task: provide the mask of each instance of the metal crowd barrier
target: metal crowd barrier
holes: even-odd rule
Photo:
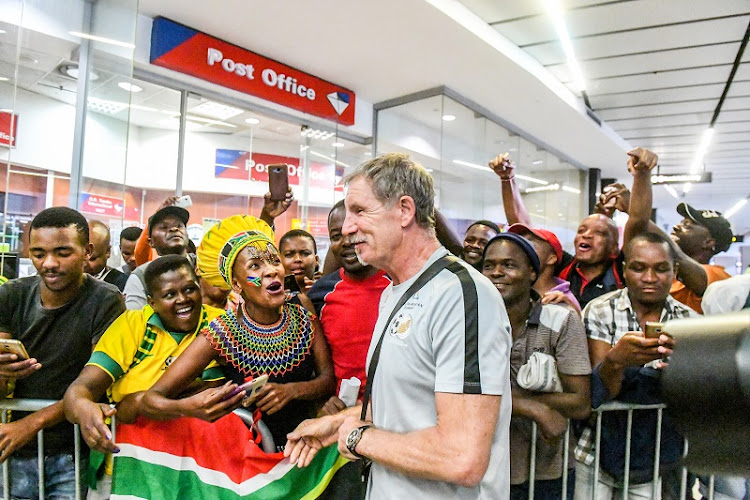
[[[0,399],[1,423],[7,423],[8,417],[8,411],[24,411],[35,412],[58,402],[54,400],[28,399]],[[74,423],[74,459],[76,500],[81,500],[81,483],[82,479],[81,468],[81,438],[79,426]],[[44,430],[40,430],[37,434],[38,447],[37,448],[38,483],[39,499],[45,499],[44,451],[43,438]],[[263,421],[257,421],[257,428],[261,435],[262,439],[260,446],[268,453],[272,453],[276,451],[270,431]],[[9,462],[11,458],[2,463],[3,499],[10,500],[10,479]],[[253,425],[252,412],[241,407],[234,411],[248,426]],[[116,442],[116,420],[113,415],[111,422],[112,439]]]
[[[655,435],[655,446],[651,498],[655,499],[661,496],[659,476],[661,430],[664,404],[642,405],[611,402],[592,410],[596,420],[594,441],[595,449],[595,459],[593,464],[592,487],[592,498],[597,498],[600,470],[600,450],[602,414],[609,411],[627,411],[626,443],[625,464],[624,468],[626,472],[622,487],[624,500],[628,500],[629,476],[631,457],[631,449],[632,418],[634,411],[651,410],[657,410],[657,427]],[[536,461],[536,449],[538,437],[537,423],[532,421],[529,463],[529,500],[534,500]],[[573,500],[567,498],[569,455],[571,429],[569,425],[564,435],[563,448],[562,483],[561,500]],[[687,482],[688,472],[686,468],[682,466],[681,471],[680,498],[684,499],[689,492]],[[714,486],[715,476],[711,475],[708,482],[708,500],[714,500]],[[689,443],[685,442],[683,456],[687,453]],[[577,485],[580,478],[576,478]]]
[[[28,411],[32,412],[40,410],[58,402],[54,400],[28,399],[0,399],[0,410],[2,424],[7,423],[8,411]],[[74,456],[75,478],[76,500],[81,500],[81,479],[80,454],[81,448],[80,433],[78,425],[74,425]],[[44,451],[43,436],[44,430],[40,430],[37,434],[37,439],[38,443],[37,450],[38,455],[37,460],[39,473],[38,477],[39,499],[45,498],[44,455]],[[2,463],[3,491],[3,498],[6,500],[10,499],[10,480],[9,461],[11,458]]]

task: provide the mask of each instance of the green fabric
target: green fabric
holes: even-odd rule
[[[90,450],[88,466],[85,475],[85,482],[90,489],[96,489],[97,482],[104,474],[106,454],[96,450]]]
[[[158,498],[163,500],[191,498],[209,498],[215,500],[276,500],[292,498],[305,498],[312,492],[320,493],[326,487],[336,470],[348,461],[338,454],[334,446],[320,450],[309,466],[304,468],[293,467],[282,477],[248,495],[242,496],[229,489],[203,483],[194,471],[179,471],[163,466],[141,461],[131,457],[116,457],[111,494],[132,496],[139,498]],[[118,481],[118,477],[125,477],[128,481]]]
[[[107,354],[100,351],[94,351],[92,354],[87,364],[92,364],[98,366],[110,375],[114,382],[118,380],[123,376],[124,372],[120,365]]]
[[[212,381],[219,380],[225,378],[223,371],[220,367],[218,366],[204,370],[201,376],[201,380],[206,381]]]

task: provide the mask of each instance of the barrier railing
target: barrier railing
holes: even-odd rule
[[[57,402],[53,400],[29,399],[1,399],[0,404],[1,420],[3,424],[7,423],[8,411],[28,411],[30,412],[39,411]],[[39,498],[45,498],[44,444],[43,441],[44,429],[37,432],[37,447],[38,481]],[[76,500],[81,500],[81,477],[80,462],[81,448],[79,427],[75,424],[74,429],[74,459]],[[7,500],[10,499],[10,478],[9,461],[13,459],[11,458],[2,463],[3,493],[3,498]]]
[[[597,498],[599,483],[602,415],[606,412],[617,411],[627,411],[627,421],[625,447],[625,476],[622,484],[623,498],[627,499],[629,495],[630,477],[632,422],[634,411],[655,410],[657,414],[657,421],[655,433],[655,446],[651,494],[652,499],[661,498],[661,485],[659,480],[661,432],[664,404],[643,405],[609,402],[591,411],[595,416],[595,426],[594,445],[595,457],[591,482],[592,498]],[[531,438],[529,454],[529,491],[528,496],[529,500],[534,500],[536,467],[536,451],[538,436],[537,423],[532,421]],[[567,495],[571,426],[567,427],[563,440],[562,489],[560,499],[568,500]],[[688,473],[686,468],[682,466],[680,478],[680,498],[684,499],[689,492],[687,483]],[[714,476],[710,475],[707,486],[709,500],[714,500]],[[688,445],[686,441],[682,456],[687,453]],[[576,478],[577,484],[580,478]]]
[[[6,424],[8,419],[8,411],[26,411],[31,412],[38,411],[55,403],[55,400],[26,399],[0,399],[1,423]],[[79,426],[74,424],[74,457],[76,500],[81,500],[81,483],[82,479],[81,468],[81,438]],[[37,432],[37,445],[38,488],[40,500],[45,498],[45,484],[43,430]],[[268,454],[276,451],[273,442],[273,438],[269,429],[262,421],[257,421],[256,428],[262,437],[260,445]],[[10,475],[9,462],[13,457],[2,463],[3,495],[4,500],[10,500]],[[234,412],[249,426],[253,425],[253,417],[251,412],[243,408],[239,408]],[[116,442],[116,420],[114,415],[111,420],[112,441]]]

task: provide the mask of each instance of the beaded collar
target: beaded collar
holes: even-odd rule
[[[205,330],[207,337],[223,359],[242,373],[245,377],[266,374],[270,376],[280,376],[294,369],[310,354],[313,336],[312,323],[312,315],[299,305],[285,303],[278,321],[270,325],[262,325],[256,322],[246,313],[244,305],[236,312],[228,312],[214,319]]]

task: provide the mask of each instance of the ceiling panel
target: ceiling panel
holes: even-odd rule
[[[613,77],[631,74],[638,74],[713,66],[723,64],[732,64],[735,58],[739,47],[739,43],[733,43],[720,45],[681,49],[670,51],[663,51],[654,53],[628,56],[620,56],[603,59],[580,62],[585,79],[595,79]],[[549,66],[549,70],[564,82],[570,81],[568,63]]]
[[[687,85],[724,84],[731,70],[732,66],[731,61],[724,64],[700,68],[684,69],[668,71],[658,71],[646,74],[642,73],[597,79],[587,78],[587,93],[592,97],[596,95],[621,92],[629,92],[646,89],[654,89],[673,88]],[[735,78],[739,80],[750,80],[750,64],[742,63]]]
[[[574,48],[577,58],[582,61],[598,58],[606,58],[629,54],[648,53],[686,47],[721,44],[730,42],[739,43],[748,21],[748,15],[726,19],[701,21],[693,23],[615,33],[575,39]],[[527,47],[526,51],[544,65],[564,63],[565,58],[559,42],[555,41]]]
[[[596,112],[603,109],[670,102],[683,102],[704,99],[718,99],[726,86],[723,83],[709,85],[697,86],[688,86],[680,88],[653,90],[644,90],[636,92],[590,96],[591,106]],[[746,91],[750,96],[750,82],[743,82],[744,88],[739,95]]]
[[[618,31],[630,31],[657,26],[666,26],[678,23],[687,23],[723,17],[746,15],[750,10],[745,0],[723,0],[719,2],[698,1],[688,2],[656,0],[634,0],[627,2],[603,2],[588,8],[573,9],[566,12],[565,19],[570,34],[573,39]],[[494,25],[498,30],[516,44],[523,48],[529,45],[543,43],[555,40],[556,36],[546,14],[531,17]]]

